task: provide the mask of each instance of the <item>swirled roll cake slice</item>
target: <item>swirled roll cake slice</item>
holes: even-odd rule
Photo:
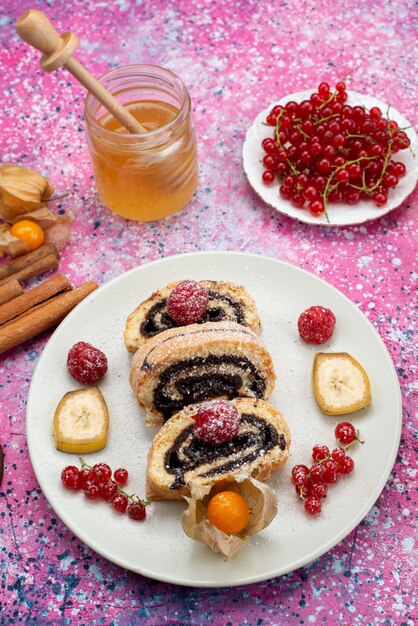
[[[196,324],[165,331],[152,338],[137,351],[132,359],[130,383],[139,404],[147,413],[146,421],[148,425],[159,425],[186,406],[203,401],[221,397],[231,399],[235,397],[244,396],[260,399],[268,399],[273,391],[275,375],[271,356],[255,333],[241,325],[231,322],[220,322],[216,323]]]
[[[279,468],[288,457],[291,437],[287,424],[279,412],[266,401],[247,398],[238,398],[231,401],[239,410],[240,422],[238,434],[231,440],[218,445],[214,445],[201,440],[194,434],[194,417],[199,405],[191,405],[168,420],[157,433],[154,439],[148,456],[147,479],[147,494],[154,499],[179,499],[190,494],[190,488],[196,489],[229,477],[242,478],[251,476],[261,481],[268,480],[273,472]]]
[[[207,290],[208,298],[206,309],[198,323],[233,321],[249,328],[258,334],[260,329],[260,322],[255,303],[245,288],[231,282],[203,280],[199,283]],[[172,291],[179,285],[179,281],[167,285],[154,293],[137,307],[127,318],[124,334],[125,345],[129,351],[134,352],[142,345],[152,337],[166,330],[177,326],[176,322],[171,318],[167,311],[167,301]]]

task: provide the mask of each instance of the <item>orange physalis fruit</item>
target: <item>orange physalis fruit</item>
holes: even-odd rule
[[[224,491],[215,495],[210,501],[207,508],[208,521],[217,528],[227,534],[236,534],[242,531],[248,523],[249,519],[249,509],[247,504],[243,497],[237,493],[232,491]]]
[[[44,232],[38,224],[30,220],[20,220],[14,224],[10,229],[10,234],[26,243],[30,251],[36,250],[38,248],[44,243]]]

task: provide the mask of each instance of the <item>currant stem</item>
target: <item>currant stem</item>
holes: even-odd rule
[[[337,439],[337,446],[345,451],[346,451],[357,441],[361,444],[363,445],[365,442],[360,439],[360,433],[358,429],[356,432],[356,437],[349,443],[344,446],[345,445],[341,445],[341,443],[339,439]]]
[[[118,485],[118,492],[121,493],[134,503],[137,504],[141,503],[144,506],[148,506],[153,501],[147,496],[145,500],[140,499],[136,494],[129,494],[120,487]]]
[[[52,196],[49,198],[45,200],[41,200],[40,202],[41,204],[50,202],[58,200],[66,197],[70,195],[70,192],[64,192],[64,193],[56,195],[57,196]]]

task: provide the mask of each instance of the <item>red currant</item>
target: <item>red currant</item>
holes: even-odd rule
[[[313,447],[312,454],[312,456],[315,462],[319,462],[324,460],[328,457],[330,453],[329,449],[326,445],[318,444]]]
[[[315,176],[312,180],[312,185],[320,192],[324,191],[324,190],[326,186],[326,179],[322,176]]]
[[[273,172],[269,170],[265,170],[262,175],[262,179],[265,184],[269,185],[273,183],[275,179],[274,173]]]
[[[111,501],[118,491],[118,484],[114,481],[112,480],[108,480],[103,486],[102,484],[101,492],[102,498],[106,501]]]
[[[264,149],[267,154],[273,154],[277,151],[277,147],[273,139],[270,138],[266,140],[262,144]]]
[[[310,480],[315,484],[323,483],[324,481],[324,469],[322,465],[320,464],[315,464],[311,467],[310,472]]]
[[[401,177],[405,175],[406,171],[406,166],[401,162],[394,162],[394,174],[399,177]]]
[[[324,481],[329,484],[335,483],[338,477],[337,464],[331,459],[324,461],[323,465],[324,473]]]
[[[286,200],[290,200],[292,197],[292,189],[283,185],[282,184],[279,188],[279,193],[282,198]]]
[[[139,503],[131,503],[127,508],[129,517],[134,520],[137,521],[141,521],[145,519],[146,515],[146,509],[143,503],[141,502],[137,502]]]
[[[291,198],[291,201],[294,206],[298,208],[302,208],[304,204],[305,201],[303,197],[300,193],[294,193]]]
[[[380,207],[385,205],[386,204],[388,199],[387,194],[383,192],[380,192],[373,195],[373,199],[376,205]]]
[[[103,484],[110,479],[112,475],[112,471],[109,465],[102,463],[96,463],[91,469],[91,477],[94,483],[99,484]]]
[[[354,440],[358,439],[358,433],[355,427],[351,423],[343,422],[338,424],[335,428],[335,436],[339,444],[346,445],[351,444]]]
[[[284,163],[278,163],[276,166],[275,171],[276,171],[278,176],[280,177],[284,177],[288,172],[288,166]]]
[[[324,158],[329,160],[330,162],[334,159],[336,155],[336,151],[333,145],[329,144],[324,147],[324,148],[322,153]]]
[[[324,211],[325,210],[324,203],[322,199],[318,199],[309,203],[308,208],[311,213],[316,216],[321,215]]]
[[[318,157],[322,152],[322,145],[318,142],[311,144],[309,149],[312,156],[313,157]]]
[[[292,480],[295,485],[302,485],[306,481],[309,476],[309,468],[305,465],[296,465],[292,470]]]
[[[300,103],[298,107],[297,112],[298,116],[302,118],[303,119],[307,118],[312,114],[314,110],[314,106],[312,104],[309,100],[305,100]]]
[[[125,513],[126,510],[128,506],[129,501],[127,496],[126,495],[121,493],[117,493],[113,498],[111,502],[114,509],[116,511],[120,513]]]
[[[277,106],[274,106],[271,112],[272,114],[276,116],[276,117],[280,115],[285,111],[284,107],[280,105],[275,105]]]
[[[66,489],[73,490],[79,490],[81,487],[81,479],[80,470],[75,466],[67,466],[62,470],[61,475],[61,479],[63,484]]]
[[[268,146],[272,141],[273,145],[274,143],[273,139],[269,138],[265,138],[262,142],[262,147],[266,152],[266,146]]]
[[[325,498],[327,496],[328,488],[327,484],[323,483],[319,483],[321,484],[311,484],[308,490],[308,496],[311,497],[319,499]]]
[[[84,467],[80,470],[80,486],[83,490],[87,482],[88,482],[92,480],[92,476],[90,468]]]
[[[92,481],[88,481],[85,486],[83,490],[86,497],[91,500],[95,500],[101,497],[101,486],[98,484]]]
[[[317,199],[319,195],[319,194],[318,190],[312,185],[308,185],[303,191],[303,196],[305,200],[309,201],[313,201]]]
[[[336,100],[337,102],[342,104],[346,102],[348,98],[348,94],[346,92],[340,91],[336,96]]]
[[[291,175],[286,175],[283,180],[283,186],[289,189],[291,189],[294,187],[295,181],[294,177]]]
[[[295,114],[297,110],[299,105],[295,102],[293,101],[289,101],[285,106],[286,111],[290,114]]]
[[[382,114],[381,110],[377,107],[372,107],[369,112],[369,114],[372,120],[377,121],[381,119],[382,118]]]
[[[318,93],[322,100],[327,100],[330,94],[330,86],[327,82],[322,82],[318,87]]]
[[[329,160],[325,158],[320,158],[317,162],[316,167],[319,174],[327,174],[330,172],[331,168],[331,164]]]
[[[124,468],[119,468],[114,471],[113,477],[117,484],[122,486],[126,484],[128,480],[128,471]]]
[[[322,104],[322,100],[318,93],[314,92],[310,97],[310,100],[314,107],[316,108]]]
[[[351,163],[346,167],[346,171],[348,172],[350,178],[353,179],[357,178],[361,176],[362,171],[361,167],[359,163]]]
[[[337,464],[337,465],[343,460],[346,455],[345,449],[341,448],[336,448],[332,451],[331,456],[331,457]]]
[[[348,181],[350,178],[350,176],[347,170],[345,169],[341,169],[336,172],[335,177],[339,182],[348,182]]]
[[[312,497],[308,497],[305,501],[304,506],[306,512],[311,515],[316,515],[320,513],[322,507],[321,500],[317,498]]]
[[[277,156],[275,155],[267,154],[263,159],[263,164],[268,171],[270,171],[274,170],[277,164]]]
[[[345,474],[345,475],[349,474],[353,471],[354,467],[354,460],[350,457],[347,454],[345,457],[341,459],[338,463],[338,472],[341,474]]]

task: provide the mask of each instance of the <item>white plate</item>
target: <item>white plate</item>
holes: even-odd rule
[[[41,488],[56,513],[77,537],[105,558],[128,569],[162,581],[194,586],[229,586],[265,580],[291,571],[322,555],[345,537],[365,516],[381,492],[393,465],[399,442],[401,423],[401,401],[399,385],[393,365],[380,337],[358,308],[333,287],[303,270],[269,258],[237,253],[209,252],[170,257],[132,270],[101,287],[76,308],[57,329],[46,346],[35,371],[29,393],[27,413],[27,434],[30,457]],[[270,526],[258,535],[233,559],[227,562],[203,545],[190,540],[182,531],[180,521],[184,505],[179,502],[157,502],[152,504],[149,519],[142,523],[118,516],[106,502],[88,502],[81,493],[69,493],[60,484],[60,472],[65,465],[79,462],[76,455],[61,453],[54,448],[52,425],[54,411],[63,393],[79,387],[66,371],[66,356],[69,348],[78,340],[85,340],[104,350],[109,359],[109,371],[100,386],[109,406],[111,422],[108,444],[104,450],[87,456],[90,462],[106,461],[115,469],[122,465],[130,471],[129,489],[144,496],[146,459],[155,429],[144,427],[142,412],[136,404],[128,382],[130,356],[123,347],[124,320],[138,303],[166,283],[185,278],[230,280],[246,286],[255,299],[262,321],[262,337],[273,357],[277,374],[277,385],[271,401],[286,416],[292,435],[291,458],[270,482],[279,496],[279,513]],[[369,374],[373,398],[372,407],[350,416],[366,441],[364,446],[357,445],[352,454],[357,465],[354,474],[331,487],[320,516],[312,520],[305,514],[289,480],[293,464],[309,462],[311,447],[319,442],[334,446],[334,426],[341,420],[325,416],[316,405],[311,389],[311,372],[313,357],[318,350],[347,351],[359,360]],[[297,318],[303,310],[316,303],[333,309],[337,319],[336,330],[329,344],[319,347],[306,344],[297,335]]]
[[[261,146],[263,139],[273,136],[273,127],[265,125],[266,117],[275,105],[283,105],[290,101],[300,102],[309,98],[314,91],[310,90],[289,95],[272,104],[258,115],[247,132],[243,148],[243,165],[249,182],[257,194],[269,205],[275,208],[279,212],[303,222],[326,226],[343,226],[371,221],[384,215],[396,208],[411,194],[415,187],[418,179],[418,157],[414,157],[413,153],[418,154],[418,142],[416,133],[409,122],[395,109],[390,106],[389,113],[389,118],[398,122],[400,128],[404,128],[411,142],[411,150],[403,150],[396,154],[394,160],[403,162],[406,166],[408,172],[400,180],[396,188],[390,190],[388,201],[384,207],[376,207],[373,201],[362,201],[355,205],[339,204],[330,204],[327,208],[329,223],[324,215],[318,217],[314,216],[306,209],[299,209],[293,206],[290,201],[284,200],[279,194],[279,184],[265,185],[262,181],[262,174],[264,170],[261,162],[265,154]],[[369,110],[374,106],[379,107],[385,116],[388,109],[388,105],[371,96],[363,95],[356,92],[348,92],[347,104],[352,106],[360,105]]]

